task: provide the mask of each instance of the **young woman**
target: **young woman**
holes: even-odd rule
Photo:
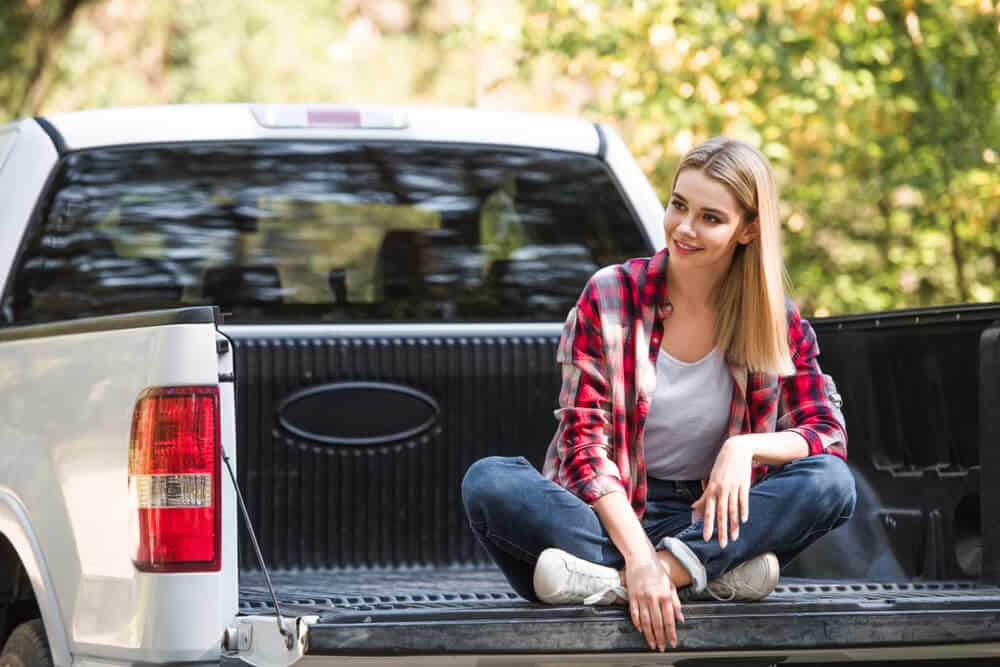
[[[815,333],[785,294],[777,190],[771,166],[763,155],[747,143],[717,137],[689,151],[678,167],[664,220],[666,247],[652,256],[601,269],[591,278],[566,321],[556,356],[562,372],[558,429],[548,449],[541,475],[524,457],[490,457],[474,462],[463,479],[463,500],[472,529],[517,592],[529,600],[551,603],[629,604],[631,619],[653,649],[676,645],[676,621],[684,621],[678,589],[689,599],[758,600],[772,592],[780,569],[816,539],[845,522],[854,513],[855,484],[846,464],[846,429],[833,380],[820,371]]]

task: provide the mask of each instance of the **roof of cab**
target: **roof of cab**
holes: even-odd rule
[[[535,113],[491,111],[461,108],[405,106],[343,105],[282,105],[221,104],[217,105],[173,105],[106,109],[54,114],[45,118],[61,136],[66,150],[77,150],[97,147],[184,142],[268,139],[375,139],[527,146],[594,154],[600,150],[600,138],[593,123],[582,119]],[[272,107],[287,109],[345,109],[403,114],[408,122],[403,129],[351,129],[328,127],[270,128],[260,124],[254,114]]]

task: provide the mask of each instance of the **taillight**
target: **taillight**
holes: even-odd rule
[[[221,564],[220,507],[221,453],[219,419],[219,395],[217,387],[187,386],[148,389],[140,395],[134,411],[129,454],[129,493],[133,511],[131,520],[132,558],[138,570],[150,572],[188,572],[219,571]]]

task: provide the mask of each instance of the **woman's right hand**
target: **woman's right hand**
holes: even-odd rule
[[[673,649],[677,646],[676,621],[684,622],[681,605],[672,581],[660,560],[641,523],[634,513],[625,493],[606,493],[592,505],[601,522],[625,561],[625,583],[628,593],[631,621],[644,636],[651,650],[664,650],[668,642]]]
[[[664,651],[666,642],[674,649],[677,644],[676,621],[684,622],[682,608],[674,585],[658,558],[651,554],[638,560],[626,561],[625,576],[628,595],[631,619],[636,628],[642,632],[651,650]]]

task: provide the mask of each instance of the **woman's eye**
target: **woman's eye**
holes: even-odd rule
[[[717,217],[713,215],[707,215],[705,216],[707,220],[713,223],[717,223],[722,221]]]
[[[684,204],[678,201],[675,200],[671,202],[672,206],[677,209],[683,211],[685,208]]]

